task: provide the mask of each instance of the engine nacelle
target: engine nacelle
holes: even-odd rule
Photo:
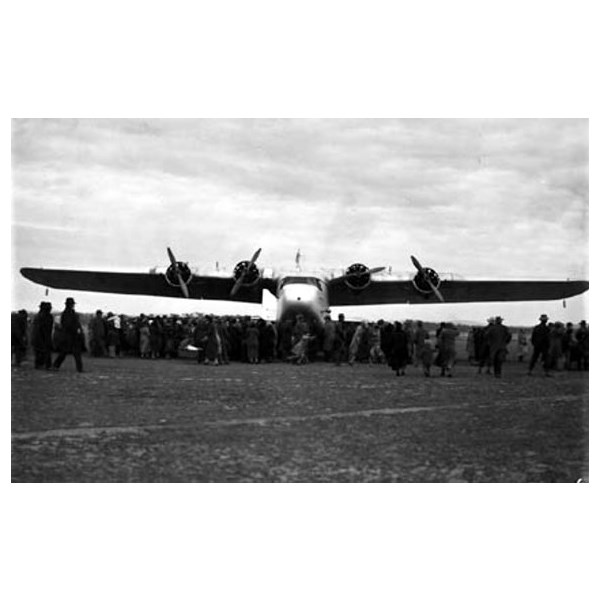
[[[371,283],[371,274],[370,270],[366,265],[359,263],[354,263],[347,268],[345,272],[345,284],[351,289],[357,291],[365,289]]]
[[[260,273],[258,268],[255,263],[250,266],[250,261],[245,260],[237,263],[233,271],[233,277],[236,282],[242,278],[242,286],[252,286],[256,284],[260,278]]]
[[[433,293],[433,292],[430,286],[427,282],[427,278],[435,288],[438,289],[441,281],[439,276],[436,271],[428,267],[424,267],[423,270],[425,274],[418,272],[413,279],[413,284],[416,290],[420,293],[426,295]]]
[[[191,270],[187,264],[183,262],[177,261],[176,266],[172,264],[166,269],[165,276],[166,280],[170,285],[178,287],[181,285],[177,276],[177,272],[178,270],[185,284],[188,284],[192,278],[192,274]]]

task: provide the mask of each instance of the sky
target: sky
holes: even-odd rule
[[[75,295],[79,311],[109,310],[126,313],[203,312],[258,314],[252,305],[48,290],[24,279],[17,271],[23,266],[146,272],[151,267],[167,268],[166,246],[200,273],[214,273],[217,263],[225,274],[261,246],[260,267],[292,270],[297,249],[301,250],[303,266],[308,269],[342,269],[352,263],[391,267],[394,274],[412,276],[411,254],[439,272],[480,279],[588,279],[588,120],[582,119],[12,119],[12,308],[35,310],[43,298],[61,310],[66,296]],[[577,321],[588,316],[588,293],[565,302],[462,304],[343,308],[349,318],[414,318],[476,322],[500,313],[508,324],[534,324],[542,311],[552,319]],[[265,293],[264,312],[272,314],[275,300]]]

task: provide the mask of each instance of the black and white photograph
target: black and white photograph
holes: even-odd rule
[[[594,272],[597,170],[596,10],[589,0],[484,3],[467,0],[304,2],[107,1],[95,3],[33,1],[2,6],[2,25],[5,248],[11,318],[11,357],[4,379],[3,598],[195,598],[345,598],[592,598],[599,595],[592,542],[598,537],[596,380],[589,369],[589,327],[595,315],[588,284]]]
[[[12,325],[12,481],[55,482],[569,482],[588,481],[588,120],[578,119],[15,119],[12,123],[14,290]]]

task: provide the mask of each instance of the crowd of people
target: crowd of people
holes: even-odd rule
[[[530,337],[522,327],[517,331],[517,361],[528,363],[528,373],[531,375],[539,361],[546,376],[551,376],[551,372],[557,370],[589,370],[589,327],[585,320],[581,320],[576,330],[572,322],[564,324],[560,321],[550,322],[548,315],[542,314],[537,325],[532,329]],[[470,362],[479,365],[479,374],[485,366],[488,373],[493,365],[495,373],[499,372],[497,364],[504,362],[507,349],[502,345],[502,339],[506,338],[506,346],[513,337],[509,330],[503,331],[497,327],[502,323],[501,317],[489,318],[486,327],[473,327],[469,333],[467,340],[467,350]],[[528,355],[531,347],[531,356]]]
[[[389,365],[397,376],[404,376],[409,365],[417,366],[426,377],[431,376],[433,367],[438,367],[441,376],[452,377],[457,355],[458,326],[444,321],[433,331],[426,328],[422,321],[348,323],[341,313],[335,321],[327,314],[323,328],[315,328],[301,315],[280,323],[248,317],[219,317],[212,315],[141,315],[134,317],[98,311],[84,325],[75,311],[75,299],[67,298],[63,312],[54,318],[50,302],[43,302],[32,320],[24,309],[12,314],[12,349],[16,365],[22,364],[29,346],[33,349],[35,368],[59,370],[67,354],[73,354],[77,371],[83,371],[82,353],[87,352],[90,356],[113,358],[128,356],[144,359],[176,359],[182,356],[195,356],[198,362],[215,366],[235,361],[252,363],[282,361],[298,364],[321,360],[337,365],[364,363]],[[572,323],[549,323],[548,315],[541,315],[539,324],[534,327],[529,338],[524,329],[516,331],[517,360],[528,363],[530,375],[539,361],[546,376],[559,369],[588,369],[588,324],[582,320],[576,330]],[[468,362],[500,378],[513,334],[500,317],[489,318],[486,327],[471,327],[466,342]],[[52,352],[58,354],[52,362]]]

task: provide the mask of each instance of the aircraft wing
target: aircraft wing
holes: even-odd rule
[[[28,268],[21,268],[21,274],[32,281],[47,287],[62,289],[124,294],[176,297],[183,297],[180,287],[170,285],[163,274],[155,273],[128,273]],[[242,286],[232,299],[230,293],[235,281],[232,277],[202,276],[193,275],[187,286],[189,291],[189,297],[195,299],[220,300],[233,300],[241,302],[262,303],[262,288],[272,289],[275,283],[270,279],[261,278],[255,286]]]
[[[439,290],[445,301],[449,303],[558,300],[580,294],[589,289],[589,281],[489,281],[445,280],[440,283]],[[374,280],[364,290],[356,291],[349,288],[341,277],[328,282],[329,303],[333,306],[407,303],[413,304],[438,303],[438,298],[432,293],[425,295],[416,290],[411,280]]]

